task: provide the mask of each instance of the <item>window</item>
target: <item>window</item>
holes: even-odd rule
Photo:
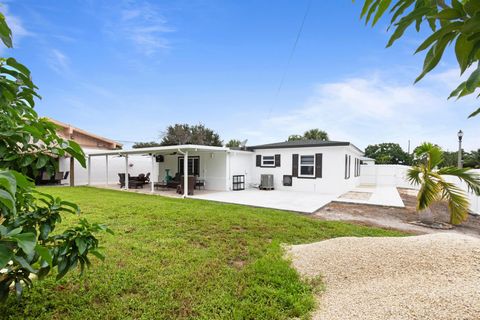
[[[273,156],[262,156],[262,166],[274,167],[275,165],[275,157]]]
[[[200,174],[200,164],[199,160],[200,160],[198,156],[194,156],[196,157],[188,157],[188,175],[194,175],[199,176]],[[178,162],[178,171],[182,176],[184,173],[184,159],[183,157],[179,157]]]
[[[345,155],[345,179],[349,179],[350,178],[351,164],[351,156],[347,155]]]
[[[300,169],[299,176],[308,177],[314,177],[315,175],[315,156],[313,155],[301,155],[299,158],[299,165]]]
[[[359,177],[360,176],[361,164],[361,160],[357,158],[355,158],[355,164],[354,175],[355,177]]]

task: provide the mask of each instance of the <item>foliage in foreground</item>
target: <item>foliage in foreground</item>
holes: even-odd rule
[[[458,62],[460,74],[463,74],[470,66],[474,68],[467,80],[461,83],[451,94],[449,98],[455,97],[460,98],[474,93],[480,86],[480,1],[476,0],[379,0],[364,0],[361,16],[367,24],[371,21],[373,27],[388,10],[392,16],[389,28],[393,27],[394,31],[387,45],[388,48],[397,40],[402,37],[405,32],[410,26],[414,25],[418,33],[422,25],[427,24],[429,31],[429,35],[417,49],[415,54],[427,50],[422,71],[415,81],[419,81],[439,64],[446,49],[450,44],[454,44],[454,51]],[[480,107],[470,115],[470,117],[480,114]]]
[[[443,160],[443,152],[439,147],[430,143],[424,143],[416,148],[417,164],[412,167],[408,172],[408,178],[411,183],[421,186],[417,198],[417,210],[422,211],[428,209],[434,202],[443,200],[447,201],[450,214],[450,224],[459,224],[468,218],[469,201],[464,191],[451,182],[447,181],[444,177],[448,176],[455,177],[466,183],[469,189],[480,195],[480,175],[477,174],[466,168],[448,167],[437,169]]]
[[[107,229],[103,225],[91,224],[82,219],[79,224],[61,233],[53,233],[61,220],[61,214],[65,212],[80,213],[76,204],[38,192],[29,176],[34,176],[42,170],[52,173],[56,168],[55,158],[68,155],[72,156],[85,166],[85,160],[83,152],[76,142],[63,140],[57,135],[55,125],[44,119],[40,119],[34,110],[35,98],[39,98],[28,68],[11,58],[0,58],[0,303],[5,301],[13,288],[19,298],[22,294],[25,286],[32,286],[31,276],[44,277],[54,268],[58,270],[57,278],[63,277],[66,273],[79,265],[83,272],[84,267],[90,265],[89,252],[101,258],[103,257],[98,251],[98,240],[93,236],[94,232]],[[0,12],[0,38],[7,47],[12,47],[11,32],[3,16]]]
[[[315,307],[312,293],[316,286],[302,282],[297,273],[283,257],[282,244],[294,244],[309,243],[340,236],[397,236],[401,233],[337,222],[319,221],[296,213],[189,199],[178,199],[83,187],[67,188],[41,188],[56,197],[68,198],[80,205],[85,216],[92,222],[105,222],[115,230],[115,236],[104,233],[98,235],[105,248],[106,259],[104,263],[92,262],[100,277],[93,273],[87,273],[81,278],[69,275],[57,282],[51,275],[27,292],[19,305],[12,298],[6,306],[0,308],[0,313],[10,319],[33,319],[37,320],[60,319],[269,319],[308,318],[308,311]],[[75,222],[74,216],[68,216],[64,222],[68,226]]]

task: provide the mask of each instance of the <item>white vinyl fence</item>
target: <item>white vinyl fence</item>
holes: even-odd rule
[[[406,178],[407,171],[411,167],[402,165],[362,165],[361,170],[360,182],[363,185],[392,186],[404,188],[419,189],[419,187],[411,185]],[[466,184],[453,177],[446,179],[450,182],[454,183],[467,192],[470,202],[470,209],[473,213],[480,214],[480,197],[469,191]],[[480,169],[474,169],[474,171],[480,174]]]

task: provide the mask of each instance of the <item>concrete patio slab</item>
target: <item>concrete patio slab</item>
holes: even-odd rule
[[[394,207],[405,207],[396,187],[380,186],[360,186],[355,188],[335,199],[335,201],[340,202],[355,203],[375,205],[389,206]]]
[[[195,195],[190,197],[190,198],[230,203],[269,208],[292,211],[304,213],[312,213],[316,211],[338,197],[340,194],[324,194],[304,192],[286,191],[274,190],[266,191],[255,189],[246,189],[248,190],[224,192],[215,192]]]

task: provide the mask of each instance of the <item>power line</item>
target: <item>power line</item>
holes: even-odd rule
[[[286,64],[276,92],[274,98],[274,102],[276,102],[280,92],[282,88],[289,68],[295,52],[298,44],[299,40],[304,28],[305,22],[309,14],[312,2],[312,0],[308,0],[306,10],[301,22],[300,27],[298,31],[288,59]],[[269,118],[272,110],[272,106],[271,108],[270,106],[267,118]]]

